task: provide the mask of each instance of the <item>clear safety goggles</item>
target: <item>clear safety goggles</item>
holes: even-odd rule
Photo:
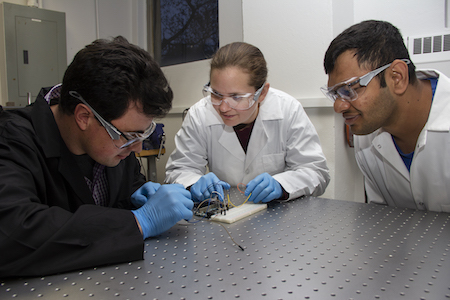
[[[253,105],[259,98],[265,85],[265,83],[254,93],[221,95],[223,94],[218,93],[211,88],[210,83],[209,83],[204,86],[202,91],[205,98],[209,96],[212,104],[218,106],[224,101],[232,108],[236,110],[246,110],[253,106]]]
[[[100,123],[106,130],[110,136],[114,144],[117,148],[122,149],[132,145],[137,142],[141,142],[147,138],[153,133],[156,128],[156,123],[152,120],[151,126],[143,132],[123,132],[118,129],[113,125],[107,121],[96,112],[83,98],[78,92],[74,91],[69,91],[69,94],[73,97],[79,100],[89,108]]]
[[[369,72],[361,77],[353,77],[343,82],[337,84],[331,87],[324,86],[320,88],[324,95],[334,103],[338,98],[347,101],[355,101],[358,97],[358,93],[354,87],[357,83],[361,87],[366,87],[371,81],[374,77],[389,67],[392,63],[386,65]],[[410,60],[406,59],[400,59],[407,64],[410,64]],[[359,91],[359,95],[363,93],[365,89]]]

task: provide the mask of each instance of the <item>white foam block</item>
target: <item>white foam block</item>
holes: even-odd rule
[[[267,208],[267,204],[262,204],[246,203],[237,207],[234,207],[226,211],[226,215],[216,214],[218,215],[211,216],[211,220],[226,223],[232,223],[242,219],[255,213],[265,209]]]

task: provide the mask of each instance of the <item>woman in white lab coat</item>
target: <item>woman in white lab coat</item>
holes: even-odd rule
[[[166,183],[179,183],[190,189],[193,199],[199,201],[209,198],[213,190],[223,193],[223,188],[240,184],[246,185],[245,194],[250,196],[249,201],[257,202],[268,202],[275,199],[292,199],[307,195],[322,195],[330,179],[325,159],[316,130],[298,101],[284,92],[271,88],[267,81],[267,66],[263,55],[258,48],[246,43],[236,42],[220,48],[213,57],[211,62],[210,81],[203,89],[205,97],[190,108],[175,139],[176,148],[169,158],[166,167]]]

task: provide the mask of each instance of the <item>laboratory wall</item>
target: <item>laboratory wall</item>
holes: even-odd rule
[[[447,0],[324,0],[318,1],[296,0],[219,0],[219,15],[220,41],[221,45],[234,41],[243,41],[253,44],[261,49],[267,59],[269,70],[269,83],[274,87],[289,93],[301,102],[317,130],[330,168],[331,182],[324,196],[330,198],[364,202],[363,180],[354,158],[353,149],[347,146],[344,136],[344,126],[342,117],[334,112],[331,105],[320,92],[319,87],[326,84],[327,78],[323,70],[323,55],[332,39],[343,30],[354,23],[368,19],[379,19],[389,21],[398,27],[405,36],[450,31],[447,27]],[[66,12],[66,16],[68,63],[72,60],[75,53],[85,45],[97,38],[121,35],[147,50],[146,0],[40,0],[37,5],[42,8]],[[167,138],[166,143],[166,152],[157,163],[157,177],[159,182],[163,182],[165,164],[170,153],[174,148],[173,137],[181,125],[182,111],[200,99],[202,86],[208,81],[209,71],[209,60],[162,68],[170,82],[175,94],[172,112],[162,121]],[[442,68],[446,70],[448,62],[435,62],[417,66]],[[26,5],[28,1],[16,1],[9,2]]]
[[[79,0],[75,1],[65,0],[40,0],[40,4],[43,8],[53,10],[66,12],[66,19],[68,62],[72,61],[74,55],[83,47],[98,38],[108,38],[119,35],[123,36],[131,42],[140,46],[146,49],[147,44],[146,31],[146,0]]]

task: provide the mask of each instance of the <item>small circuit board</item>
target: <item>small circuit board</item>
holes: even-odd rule
[[[212,199],[205,201],[195,205],[194,210],[194,215],[198,217],[203,218],[209,219],[214,215],[222,213],[228,209],[222,204],[219,204],[219,200],[216,198],[212,198]]]
[[[213,221],[228,223],[233,223],[244,218],[263,210],[267,209],[267,204],[245,203],[239,206],[234,207],[225,212],[226,213],[212,215],[210,218]]]
[[[216,196],[196,204],[193,211],[194,215],[198,218],[227,223],[232,223],[258,212],[267,208],[267,204],[261,204],[247,203],[248,197],[244,196],[237,188],[231,188],[229,191],[225,191],[226,202]]]

